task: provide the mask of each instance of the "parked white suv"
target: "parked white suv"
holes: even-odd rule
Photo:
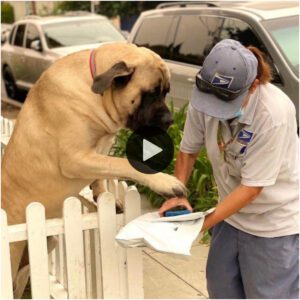
[[[14,99],[18,98],[19,89],[29,90],[37,80],[45,69],[46,69],[57,59],[68,54],[81,50],[95,48],[104,43],[118,41],[127,41],[122,34],[106,17],[93,14],[79,16],[56,16],[46,17],[30,16],[23,19],[14,24],[7,42],[2,46],[1,51],[2,58],[1,69],[4,82],[7,94],[10,98]]]
[[[274,78],[272,82],[284,91],[294,103],[299,114],[299,1],[255,1],[201,1],[195,2],[191,1],[160,4],[156,9],[148,11],[142,13],[132,29],[128,40],[133,43],[150,48],[164,58],[171,72],[171,87],[168,98],[174,102],[175,107],[181,107],[189,101],[193,85],[195,84],[195,76],[201,67],[204,60],[214,45],[223,39],[231,38],[239,41],[245,46],[255,46],[264,52],[268,61],[272,67]]]

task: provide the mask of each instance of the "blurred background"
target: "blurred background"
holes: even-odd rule
[[[104,15],[110,18],[115,25],[122,30],[129,32],[141,12],[146,10],[154,8],[163,1],[1,1],[1,23],[6,23],[10,24],[23,18],[24,16],[31,15],[47,16],[52,15],[60,15],[69,11],[85,11]]]
[[[16,119],[30,89],[48,67],[61,57],[83,49],[92,49],[111,42],[129,42],[151,49],[163,58],[171,73],[171,87],[167,97],[173,116],[174,122],[168,131],[174,143],[174,159],[164,172],[173,174],[186,116],[186,108],[190,98],[196,75],[199,71],[205,58],[214,45],[223,39],[229,38],[237,40],[247,47],[251,45],[260,49],[271,66],[273,75],[272,82],[286,93],[295,105],[298,118],[299,106],[299,1],[229,1],[224,1],[26,1],[1,1],[1,116],[12,120]],[[205,280],[205,264],[207,256],[207,247],[198,244],[192,249],[194,254],[187,267],[172,258],[156,255],[155,259],[150,260],[148,256],[145,265],[145,275],[150,277],[145,280],[145,298],[203,298],[208,297]],[[188,197],[195,211],[204,211],[216,205],[218,196],[211,165],[204,150],[199,154],[187,186],[189,190]],[[139,190],[142,194],[142,212],[161,206],[164,199],[147,188],[139,186]],[[131,132],[125,129],[119,133],[111,155],[124,157],[127,140]],[[205,233],[202,241],[205,245],[209,244],[209,234]]]

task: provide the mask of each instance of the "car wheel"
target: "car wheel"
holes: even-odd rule
[[[8,97],[13,99],[17,99],[19,92],[17,87],[12,73],[9,67],[7,66],[6,66],[3,71],[3,77],[4,83]]]

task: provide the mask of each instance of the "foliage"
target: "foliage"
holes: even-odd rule
[[[12,24],[14,21],[14,11],[12,5],[6,2],[1,2],[1,23],[5,23]]]
[[[118,15],[122,17],[126,17],[135,15],[139,15],[142,11],[155,8],[161,2],[153,1],[101,1],[98,13],[105,15],[109,17],[114,17]]]
[[[153,1],[101,1],[99,5],[96,9],[98,13],[106,16],[110,18],[118,15],[122,17],[127,17],[135,15],[139,15],[142,11],[155,8],[161,2]],[[68,11],[91,11],[91,1],[58,1],[54,11],[55,14],[59,14]]]
[[[199,154],[187,185],[189,192],[188,198],[195,211],[203,211],[215,206],[217,202],[218,197],[216,185],[213,176],[212,168],[204,149]],[[186,117],[186,106],[178,111],[174,111],[173,105],[171,102],[170,109],[173,115],[174,122],[173,123],[168,130],[168,132],[174,143],[174,158],[170,164],[164,172],[170,174],[174,174],[174,172],[176,157],[180,147],[180,143],[183,135],[183,130]],[[125,157],[126,142],[131,133],[129,130],[123,129],[118,135],[114,146],[112,150],[112,155],[120,157]],[[153,206],[160,207],[165,199],[149,189],[148,187],[138,186],[140,192],[145,193]]]
[[[54,10],[54,14],[59,14],[70,11],[90,11],[91,7],[91,5],[90,1],[57,1]]]

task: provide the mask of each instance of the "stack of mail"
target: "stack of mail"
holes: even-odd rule
[[[123,227],[119,232],[116,237],[117,242],[124,247],[140,247],[147,246],[161,252],[165,252],[186,255],[190,255],[190,250],[193,242],[199,235],[204,222],[204,217],[215,209],[214,208],[204,212],[199,212],[176,216],[170,217],[160,217],[158,212],[148,213],[141,216],[135,219]]]

